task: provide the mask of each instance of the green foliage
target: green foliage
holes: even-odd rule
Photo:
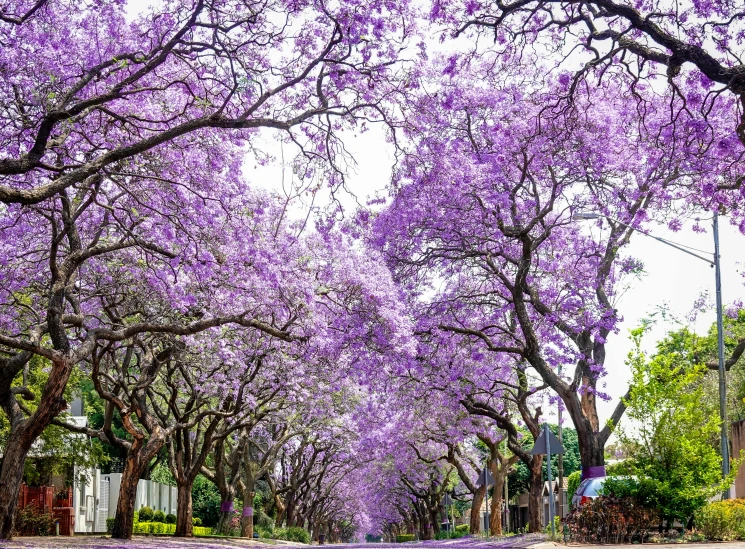
[[[258,534],[260,538],[267,539],[272,539],[273,533],[273,528],[265,528],[257,526],[255,529],[256,533]]]
[[[202,475],[197,475],[192,488],[192,495],[193,515],[200,518],[205,526],[215,526],[219,520],[221,499],[217,487],[205,477]]]
[[[153,509],[146,506],[140,509],[138,513],[139,513],[139,520],[143,522],[148,522],[152,521],[154,513]]]
[[[160,510],[156,510],[153,514],[152,522],[157,522],[162,523],[166,522],[166,517],[164,512]]]
[[[161,462],[156,465],[152,470],[150,474],[150,478],[152,481],[171,486],[176,486],[175,480],[168,466]]]
[[[40,482],[42,476],[68,474],[74,464],[82,468],[98,468],[108,460],[104,450],[104,445],[97,440],[92,441],[84,437],[74,434],[59,426],[50,425],[42,433],[36,444],[44,449],[44,459],[27,459],[24,470],[24,478],[26,482],[34,484]],[[31,391],[34,399],[22,401],[31,413],[36,410],[48,377],[51,362],[35,354],[29,361],[26,387]],[[63,397],[70,403],[79,392],[79,385],[84,377],[79,368],[75,367],[72,372]],[[5,413],[0,413],[0,448],[5,447],[10,430],[10,424]],[[13,379],[12,386],[19,387],[23,385],[23,373],[21,372]],[[66,412],[59,416],[61,420],[66,420],[69,416]]]
[[[631,332],[636,349],[629,354],[628,362],[632,371],[632,388],[627,403],[627,416],[636,425],[633,431],[617,430],[618,438],[628,449],[632,456],[623,463],[629,473],[639,477],[640,481],[629,485],[643,504],[655,506],[662,519],[671,523],[676,520],[684,524],[714,495],[731,482],[732,478],[721,480],[720,475],[721,459],[718,453],[717,446],[720,423],[716,404],[704,398],[704,378],[707,368],[703,365],[692,365],[681,360],[681,354],[674,350],[657,353],[650,361],[640,349],[644,328]],[[667,348],[664,341],[658,347],[663,350]]]
[[[366,534],[365,538],[365,542],[368,543],[381,543],[382,541],[382,536],[378,535],[368,534]]]
[[[202,522],[201,518],[197,517],[192,517],[192,525],[195,526],[202,526]]]
[[[298,542],[307,544],[310,543],[310,536],[309,532],[302,528],[298,527],[292,527],[288,528],[277,528],[269,536],[271,539],[275,539]],[[262,538],[261,534],[259,534]]]
[[[697,511],[694,518],[696,527],[708,540],[729,540],[734,539],[745,540],[745,499],[736,499],[709,503]]]
[[[167,534],[171,535],[175,533],[176,525],[172,524],[156,522],[142,522],[134,524],[133,528],[133,534]],[[196,536],[207,536],[212,535],[212,529],[207,527],[193,526],[193,534]]]
[[[110,534],[113,530],[115,519],[115,517],[108,517],[106,520],[106,531]]]
[[[581,482],[581,471],[573,471],[567,478],[567,501],[571,504],[572,499],[574,494],[579,486]]]
[[[165,522],[168,524],[175,524],[177,519],[176,515],[170,513],[165,516]]]
[[[458,525],[455,527],[455,531],[459,533],[468,534],[469,532],[469,524],[460,524],[462,525]]]
[[[396,536],[396,543],[403,543],[408,542],[415,541],[416,537],[414,534],[401,534]]]
[[[442,530],[435,535],[435,540],[452,539],[456,539],[461,538],[468,535],[468,528],[465,531],[456,529],[453,532],[449,532]],[[468,525],[460,525],[467,527]]]
[[[565,519],[572,540],[576,542],[609,544],[628,543],[635,541],[642,541],[646,532],[658,524],[658,516],[654,509],[639,505],[633,497],[627,497],[603,496],[592,500],[581,507],[573,509]]]
[[[55,529],[54,520],[52,514],[48,512],[41,512],[34,504],[30,504],[25,507],[17,509],[14,527],[15,531],[21,535],[48,536],[55,533]]]
[[[558,516],[554,516],[554,531],[557,535],[561,533],[562,529],[560,517]],[[551,523],[545,525],[542,532],[545,534],[551,534]]]
[[[633,475],[634,468],[633,465],[633,461],[625,460],[620,462],[614,463],[606,466],[606,476],[629,476]]]

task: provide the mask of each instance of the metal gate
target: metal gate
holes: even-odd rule
[[[99,532],[102,533],[107,531],[106,520],[108,517],[109,504],[110,486],[110,479],[101,476],[99,484],[99,489],[98,493],[99,495],[98,516],[95,528],[95,532]]]

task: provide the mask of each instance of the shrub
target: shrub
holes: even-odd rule
[[[465,531],[461,530],[456,530],[449,532],[442,530],[435,535],[435,540],[455,539],[462,538],[468,534],[468,527]]]
[[[274,538],[274,534],[273,529],[268,529],[261,527],[257,526],[256,530],[255,530],[258,534],[260,538],[269,539],[277,539],[279,538]]]
[[[152,521],[154,513],[152,509],[146,506],[142,507],[139,511],[139,520],[143,522],[148,522]]]
[[[310,542],[310,536],[309,532],[304,529],[300,527],[291,527],[287,529],[287,537],[285,538],[287,541],[291,541],[309,544]]]
[[[736,499],[709,503],[697,511],[694,519],[696,527],[707,539],[716,540],[727,540],[734,539],[745,540],[745,499]]]
[[[201,474],[196,477],[192,488],[193,510],[193,515],[202,519],[204,526],[214,526],[218,523],[220,516],[221,497],[216,486]]]
[[[52,514],[47,512],[42,512],[31,503],[25,507],[17,510],[16,518],[14,527],[17,533],[23,535],[49,536],[53,534],[55,530]]]
[[[175,524],[177,519],[176,515],[174,514],[168,513],[170,514],[165,515],[165,523],[170,524]]]
[[[579,542],[608,544],[629,543],[637,539],[642,540],[647,531],[659,523],[659,516],[655,510],[638,504],[636,499],[629,497],[603,496],[592,500],[578,509],[573,509],[565,519],[572,539]]]
[[[152,523],[153,522],[155,522],[164,523],[166,518],[164,512],[159,510],[158,510],[153,513]]]
[[[192,525],[195,526],[202,526],[202,519],[198,517],[192,517]]]
[[[285,528],[275,528],[272,532],[270,536],[271,539],[287,540],[287,529]]]
[[[107,533],[111,533],[113,530],[114,523],[115,519],[115,517],[108,517],[106,520],[106,529]]]
[[[416,537],[414,534],[402,534],[396,536],[396,541],[397,543],[401,543],[415,541]]]
[[[572,499],[578,487],[581,482],[581,471],[576,471],[567,476],[567,501],[571,504]]]
[[[139,521],[139,512],[137,511],[135,511],[133,515],[133,521],[134,523],[138,523]]]
[[[208,536],[212,534],[212,528],[208,527],[195,526],[194,528],[193,526],[193,534],[196,536]]]
[[[455,528],[455,532],[458,533],[468,534],[469,532],[469,524],[460,524],[462,525],[457,525]]]

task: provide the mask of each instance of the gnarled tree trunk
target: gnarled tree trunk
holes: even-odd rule
[[[192,495],[193,479],[191,482],[181,483],[177,485],[177,519],[175,533],[175,537],[189,537],[193,536],[193,527],[192,518],[193,514]]]
[[[478,534],[481,530],[481,516],[480,511],[483,504],[486,488],[485,486],[481,486],[473,495],[469,528],[469,534]]]

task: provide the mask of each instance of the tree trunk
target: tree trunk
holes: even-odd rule
[[[542,495],[543,485],[542,468],[543,456],[539,455],[534,455],[531,461],[530,472],[530,487],[528,499],[529,523],[529,532],[534,533],[540,533],[542,530],[541,520],[542,506]]]
[[[221,506],[219,518],[216,528],[216,533],[219,535],[228,535],[230,527],[230,522],[232,515],[232,511],[226,511],[227,508],[232,508],[235,495],[235,488],[231,486],[226,496],[221,496]]]
[[[114,524],[112,532],[112,539],[131,539],[133,527],[134,509],[138,483],[148,464],[163,447],[166,442],[162,433],[152,434],[146,444],[142,439],[135,439],[129,449],[122,476],[119,496]]]
[[[577,433],[580,453],[582,472],[582,479],[605,476],[605,462],[604,441],[598,433],[593,432],[589,429],[577,429]]]
[[[19,491],[22,482],[25,464],[28,453],[33,444],[53,419],[67,408],[67,404],[63,397],[65,388],[73,365],[66,362],[55,362],[52,367],[42,393],[38,406],[31,416],[25,418],[10,390],[10,385],[18,367],[0,381],[0,389],[3,393],[0,397],[0,406],[10,420],[11,428],[3,453],[3,458],[0,464],[0,539],[11,539],[12,535]],[[18,362],[19,368],[29,357],[21,358],[19,354]]]
[[[137,466],[137,461],[133,456],[129,456],[126,461],[124,470],[122,474],[119,496],[117,503],[116,513],[112,533],[112,538],[119,539],[131,539],[132,535],[134,515],[134,510],[138,485],[143,469]]]
[[[0,539],[10,540],[12,535],[19,491],[23,478],[25,463],[30,444],[24,444],[23,436],[23,430],[18,430],[14,433],[12,432],[5,447],[0,472]]]
[[[253,503],[255,495],[254,487],[252,487],[244,491],[243,498],[242,526],[241,535],[243,537],[252,538],[254,531]]]
[[[178,485],[177,502],[177,517],[175,533],[175,537],[193,537],[193,532],[192,513],[193,509],[192,502],[192,491],[193,479],[187,483]]]
[[[480,528],[481,520],[480,511],[483,504],[484,497],[486,490],[485,486],[479,487],[473,495],[469,528],[469,534],[476,534],[480,533]]]
[[[502,529],[502,516],[501,509],[503,498],[504,475],[499,474],[494,475],[495,481],[491,502],[490,523],[490,535],[495,536],[500,536],[503,534]]]

